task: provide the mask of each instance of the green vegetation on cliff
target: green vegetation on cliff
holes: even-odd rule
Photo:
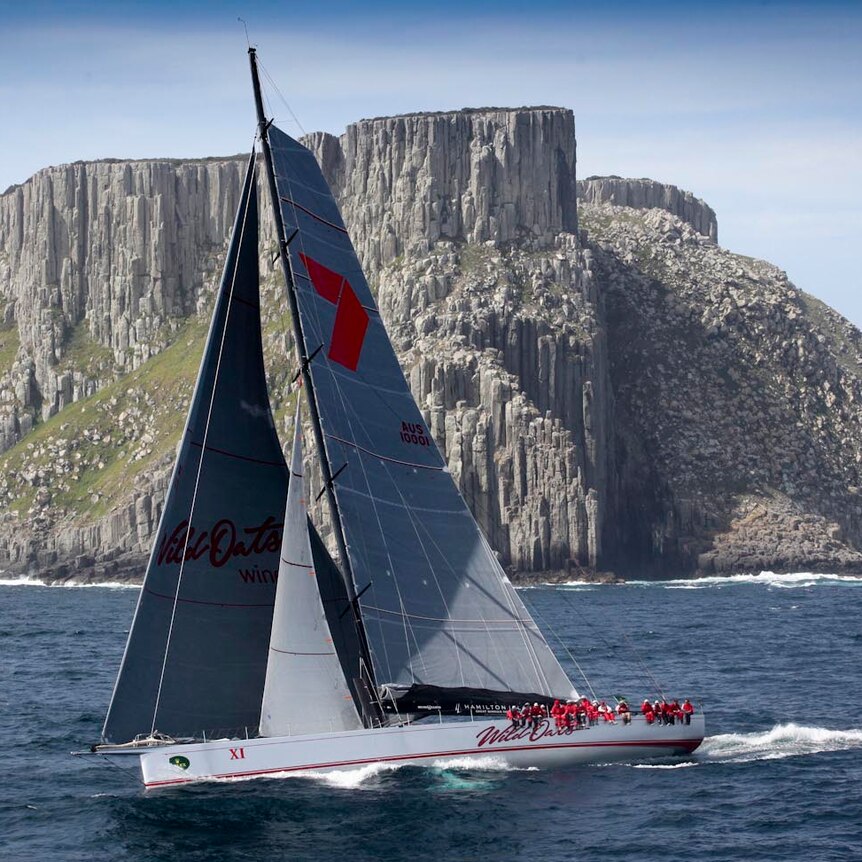
[[[111,511],[127,494],[141,474],[172,451],[181,432],[202,353],[206,330],[205,321],[193,316],[176,333],[172,344],[138,369],[66,409],[40,425],[20,443],[0,456],[0,495],[9,510],[24,516],[50,504],[82,521],[91,521]]]

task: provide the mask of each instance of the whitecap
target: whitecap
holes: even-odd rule
[[[695,754],[696,759],[703,762],[731,762],[742,763],[757,760],[772,760],[862,747],[862,729],[838,730],[813,726],[805,726],[789,723],[776,725],[770,731],[749,733],[730,733],[707,737]]]
[[[648,581],[640,580],[627,582],[630,586],[647,587],[657,587],[665,589],[704,589],[737,585],[761,585],[769,587],[794,589],[818,586],[844,586],[862,583],[862,576],[804,572],[779,574],[769,571],[764,571],[757,574],[746,574],[660,581]]]
[[[452,758],[443,758],[435,760],[430,764],[434,768],[448,771],[459,770],[466,770],[492,772],[538,771],[538,767],[516,767],[509,764],[502,757],[489,756],[468,756]]]
[[[60,589],[64,588],[75,589],[91,588],[96,589],[130,589],[139,590],[141,585],[136,583],[107,581],[103,582],[91,583],[61,582],[63,583],[47,582],[41,579],[28,577],[18,578],[0,578],[0,586],[23,586],[46,587]]]
[[[286,777],[309,779],[323,783],[335,788],[346,789],[353,789],[358,788],[368,780],[377,776],[403,768],[404,764],[388,763],[371,763],[351,769],[326,771],[308,771],[285,773]]]

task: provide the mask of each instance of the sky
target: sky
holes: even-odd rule
[[[862,287],[859,264],[862,229],[862,2],[629,2],[436,0],[432,3],[382,0],[309,2],[305,0],[101,2],[82,0],[0,0],[0,191],[49,165],[100,158],[193,157],[248,152],[255,122],[242,20],[277,91],[269,86],[271,108],[280,126],[293,135],[322,129],[339,135],[349,123],[363,117],[466,107],[550,104],[572,108],[576,116],[579,176],[610,174],[657,179],[690,190],[717,210],[720,244],[736,252],[766,259],[782,267],[797,286],[827,302],[862,327]]]

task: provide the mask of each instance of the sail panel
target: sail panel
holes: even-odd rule
[[[106,741],[123,742],[154,729],[177,737],[256,728],[258,724],[278,566],[284,500],[288,483],[287,471],[271,414],[264,373],[259,312],[257,203],[253,156],[249,163],[213,317],[188,418],[103,734]]]
[[[328,459],[337,478],[334,486],[351,565],[370,644],[377,682],[533,692],[567,697],[573,688],[532,619],[515,593],[457,489],[413,399],[334,200],[312,153],[273,126],[269,131],[282,217],[285,227],[307,355],[316,354],[310,366]]]
[[[322,604],[314,569],[303,483],[300,415],[298,409],[295,424],[290,483],[287,496],[278,580],[260,722],[260,735],[272,737],[361,729],[362,725],[346,681]]]

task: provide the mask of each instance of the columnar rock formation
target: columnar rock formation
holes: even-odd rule
[[[371,270],[401,254],[424,254],[439,240],[473,243],[532,240],[546,248],[559,233],[576,230],[575,171],[575,133],[572,112],[549,108],[526,110],[491,109],[364,120],[352,125],[341,139],[342,164],[341,183],[334,176],[360,256]]]
[[[0,451],[4,451],[31,429],[35,418],[46,419],[70,403],[92,393],[115,374],[134,369],[161,350],[169,341],[171,324],[194,311],[205,280],[211,279],[238,201],[242,164],[238,159],[190,162],[162,161],[78,163],[44,170],[0,197],[0,291],[8,317],[15,320],[21,347],[18,363],[0,371]]]
[[[615,176],[599,177],[595,175],[577,183],[578,199],[587,204],[609,203],[618,206],[640,209],[663,209],[673,214],[704,236],[717,240],[718,231],[716,214],[707,204],[690,193],[675,186],[661,183],[648,179],[626,179]]]
[[[714,572],[756,568],[862,568],[861,426],[862,352],[859,333],[823,306],[796,290],[775,267],[734,256],[718,247],[715,213],[691,194],[648,180],[594,178],[575,184],[574,117],[560,108],[429,113],[360,121],[339,138],[319,132],[308,139],[334,189],[414,393],[459,485],[502,560],[515,571]],[[0,454],[0,567],[78,576],[138,573],[156,524],[244,167],[244,157],[195,161],[99,162],[47,169],[0,197]],[[272,228],[267,221],[261,248],[265,342],[271,391],[280,427],[289,425],[287,383],[293,364],[291,338],[272,258]]]

